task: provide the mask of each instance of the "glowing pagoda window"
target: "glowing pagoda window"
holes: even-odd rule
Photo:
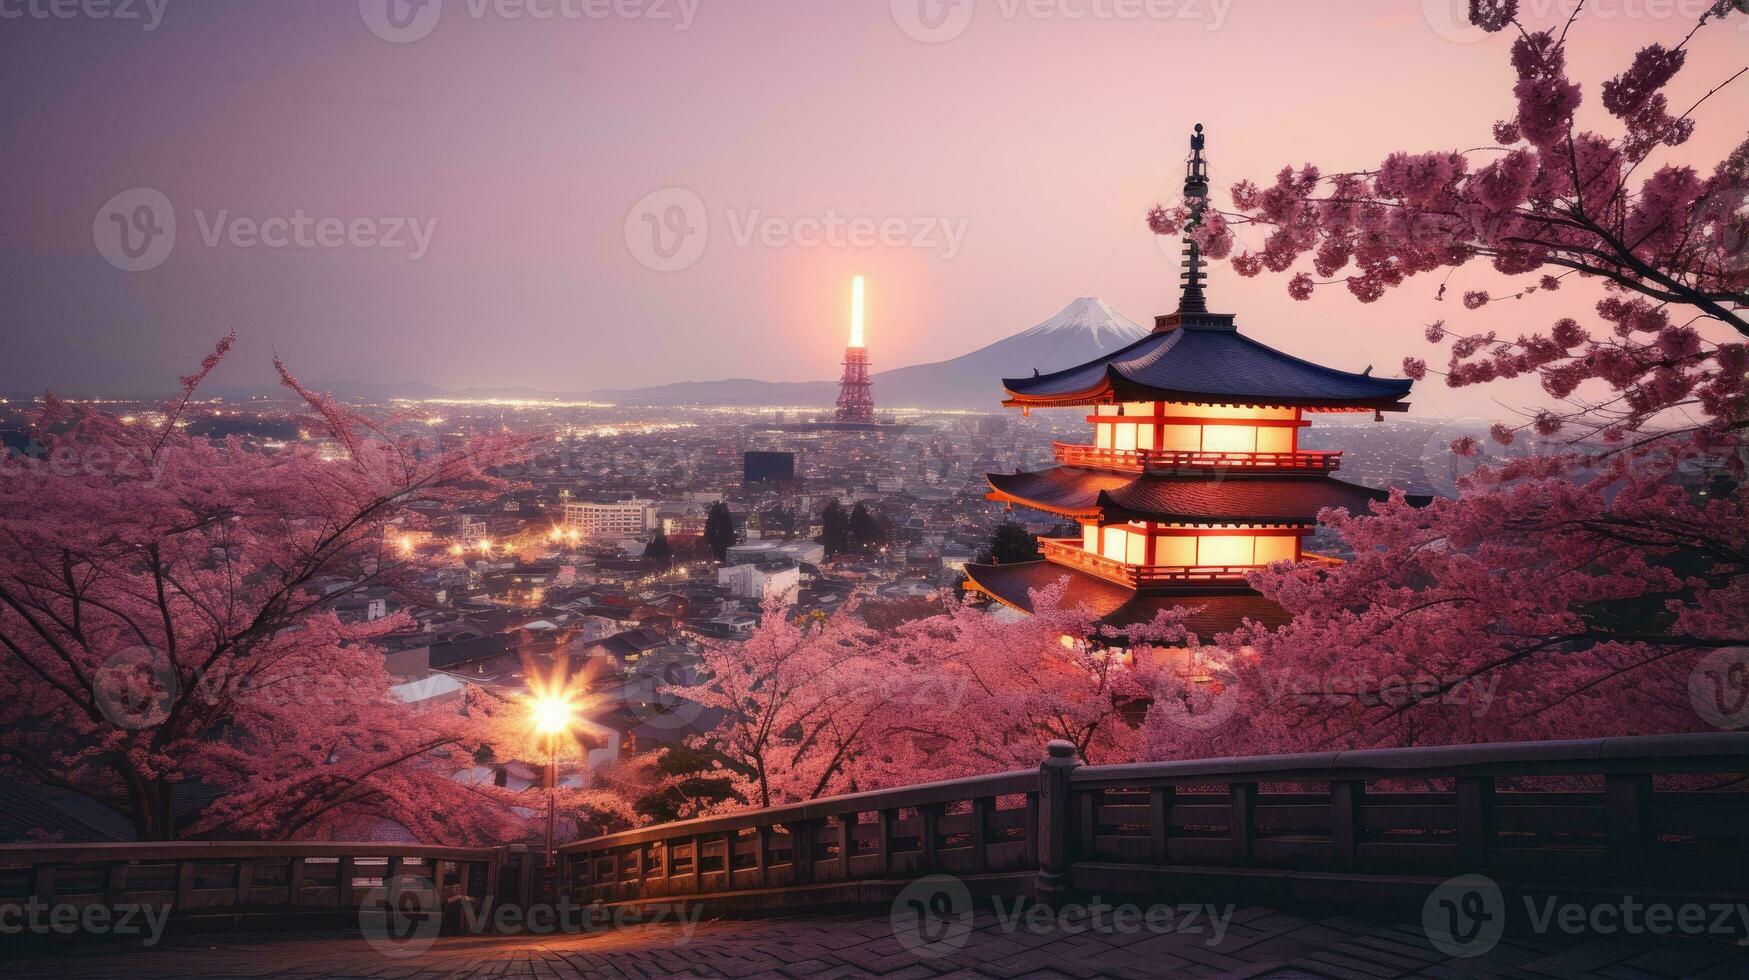
[[[1117,561],[1125,561],[1127,556],[1129,534],[1127,529],[1121,526],[1111,526],[1102,529],[1102,547],[1100,551],[1101,556]]]
[[[1258,428],[1254,426],[1208,425],[1202,429],[1203,450],[1213,452],[1253,452],[1257,450],[1257,442]]]
[[[1295,429],[1287,427],[1273,426],[1256,429],[1256,452],[1289,453],[1295,451]]]
[[[1168,424],[1162,427],[1161,449],[1169,451],[1197,451],[1202,448],[1201,439],[1201,426]]]
[[[1196,538],[1198,549],[1198,566],[1244,566],[1254,564],[1254,537],[1247,535],[1221,535]]]
[[[1098,554],[1100,549],[1100,530],[1098,524],[1089,522],[1083,525],[1083,546],[1084,550],[1091,553]]]
[[[1112,427],[1110,424],[1095,424],[1095,444],[1097,448],[1106,449],[1110,449],[1112,444]]]
[[[1155,555],[1153,564],[1160,566],[1181,567],[1196,565],[1196,538],[1185,536],[1164,536],[1155,539]]]
[[[1118,423],[1111,427],[1115,430],[1113,448],[1120,451],[1134,451],[1137,447],[1137,425],[1133,423]]]

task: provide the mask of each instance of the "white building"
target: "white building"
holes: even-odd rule
[[[585,537],[602,538],[641,536],[654,526],[656,507],[650,501],[636,500],[613,502],[590,502],[567,499],[564,503],[564,522],[566,531],[574,530]]]
[[[718,569],[718,584],[730,590],[735,596],[757,600],[779,595],[789,602],[795,601],[799,593],[801,577],[799,566],[790,560],[730,566]]]

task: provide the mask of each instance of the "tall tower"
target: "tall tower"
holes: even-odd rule
[[[864,277],[858,276],[854,278],[853,287],[850,342],[845,354],[840,396],[837,401],[836,421],[852,423],[873,423],[875,419],[875,407],[872,395],[868,356],[864,340]]]

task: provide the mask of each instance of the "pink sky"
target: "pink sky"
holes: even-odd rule
[[[704,0],[685,31],[672,19],[531,18],[519,2],[475,18],[467,0],[449,0],[429,37],[394,45],[368,31],[356,2],[169,2],[155,31],[111,22],[24,19],[0,24],[0,56],[13,97],[0,107],[1,237],[8,325],[0,388],[161,388],[233,326],[240,343],[219,384],[266,382],[270,347],[308,378],[579,390],[731,376],[793,381],[832,378],[845,336],[849,277],[869,277],[869,345],[877,369],[955,356],[1041,321],[1079,295],[1099,295],[1139,323],[1173,307],[1175,260],[1144,228],[1145,208],[1175,195],[1190,124],[1205,122],[1216,189],[1310,159],[1330,169],[1372,165],[1390,151],[1477,146],[1510,106],[1506,37],[1456,42],[1432,27],[1420,0],[1211,0],[1163,5],[1187,16],[1115,18],[1128,0],[976,0],[964,34],[936,45],[906,35],[887,0]],[[1419,281],[1368,307],[1333,289],[1294,304],[1280,279],[1239,280],[1217,268],[1210,299],[1263,341],[1343,367],[1395,373],[1404,355],[1428,356],[1420,326],[1443,315],[1517,334],[1573,309],[1575,291],[1473,313],[1432,301],[1437,281]],[[406,249],[271,249],[204,245],[195,213],[403,218],[436,223],[427,254],[412,262]],[[739,246],[732,226],[756,213],[788,220],[827,214],[948,222],[966,231],[961,248]],[[1577,28],[1569,56],[1594,114],[1596,83],[1622,69],[1640,43],[1681,39],[1699,0],[1613,0]],[[114,270],[93,248],[93,218],[112,195],[136,186],[162,190],[178,210],[178,245],[164,265],[140,274]],[[682,272],[652,272],[627,248],[627,214],[644,195],[673,186],[698,194],[711,225],[708,247]],[[1683,106],[1744,64],[1749,38],[1740,17],[1703,31],[1672,94]],[[1743,138],[1749,83],[1710,100],[1680,161],[1708,168]],[[1525,388],[1450,391],[1434,383],[1417,393],[1422,415],[1496,415],[1535,396]],[[1501,279],[1478,263],[1453,277],[1453,290],[1499,288]],[[1567,5],[1527,2],[1527,20],[1546,23]]]

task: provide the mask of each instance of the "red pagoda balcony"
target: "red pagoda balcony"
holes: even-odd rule
[[[1075,568],[1111,582],[1131,588],[1208,583],[1241,583],[1247,573],[1257,570],[1259,566],[1139,566],[1113,560],[1086,550],[1079,539],[1059,539],[1039,538],[1038,542],[1043,558],[1061,565]]]
[[[1154,450],[1121,450],[1058,442],[1053,442],[1053,453],[1062,465],[1140,473],[1148,469],[1233,468],[1293,472],[1330,472],[1339,469],[1342,451],[1304,451],[1291,453]]]

